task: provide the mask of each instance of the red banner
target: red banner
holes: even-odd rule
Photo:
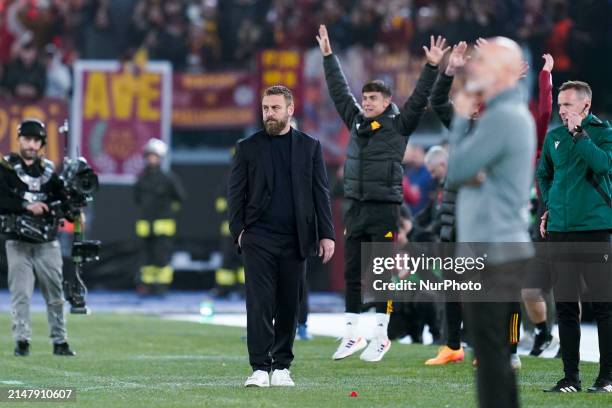
[[[11,152],[18,152],[17,133],[18,126],[23,119],[28,118],[34,118],[40,120],[45,124],[47,132],[47,144],[44,150],[44,154],[47,159],[51,160],[58,166],[62,163],[62,159],[64,155],[64,137],[57,131],[67,117],[67,109],[65,100],[53,98],[43,98],[33,102],[29,103],[16,100],[0,99],[0,154],[5,155]]]
[[[221,73],[193,74],[174,74],[173,82],[172,127],[178,129],[203,129],[240,128],[254,124],[255,117],[253,74],[246,72],[223,72]]]
[[[75,89],[72,108],[73,129],[71,136],[74,142],[73,149],[79,148],[81,155],[87,159],[103,182],[130,183],[134,181],[144,166],[142,154],[143,147],[150,138],[158,138],[168,142],[170,137],[171,89],[171,67],[168,63],[152,62],[139,69],[127,69],[116,61],[78,61],[75,65]]]
[[[258,57],[258,65],[259,89],[257,101],[258,109],[260,112],[259,97],[267,87],[275,85],[283,85],[290,89],[294,95],[295,107],[296,108],[295,115],[300,116],[302,112],[303,96],[303,55],[300,51],[284,50],[275,50],[270,49],[261,51]]]

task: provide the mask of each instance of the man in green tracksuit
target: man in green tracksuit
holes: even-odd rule
[[[610,243],[612,228],[612,127],[589,112],[593,92],[587,83],[576,81],[568,81],[561,86],[558,98],[559,112],[564,125],[551,130],[546,136],[537,173],[537,178],[547,210],[543,216],[540,231],[543,236],[547,234],[549,241],[572,243],[589,242]],[[567,262],[557,262],[553,264],[556,282],[554,288],[565,377],[547,392],[576,392],[581,390],[579,374],[580,314],[579,303],[580,280],[583,279],[593,300],[592,305],[598,329],[600,356],[600,371],[595,383],[588,391],[593,392],[612,392],[612,303],[608,301],[612,296],[612,269],[608,262],[583,264],[577,266],[578,259]]]

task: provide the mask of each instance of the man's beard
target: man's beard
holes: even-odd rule
[[[20,152],[20,156],[24,159],[29,160],[33,160],[37,158],[37,151],[33,149],[21,149]]]
[[[288,122],[288,116],[287,116],[282,119],[278,120],[271,120],[273,119],[267,120],[264,124],[267,133],[273,136],[279,135],[282,130],[284,129]]]

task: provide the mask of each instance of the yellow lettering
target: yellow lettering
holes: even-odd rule
[[[91,72],[88,76],[88,80],[86,84],[86,88],[84,113],[84,117],[87,119],[99,118],[100,119],[108,119],[110,116],[109,99],[107,87],[106,74],[102,72]]]
[[[292,71],[287,71],[289,72],[285,72],[285,85],[290,88],[294,87],[295,86],[297,82],[297,78],[296,73]]]
[[[281,81],[282,75],[281,71],[273,70],[268,70],[264,72],[263,77],[263,81],[265,85],[268,85],[277,84]]]
[[[160,108],[152,105],[152,103],[157,101],[161,106],[160,93],[160,85],[161,75],[154,73],[144,73],[140,76],[139,81],[137,107],[138,118],[145,120],[155,121],[160,119]]]
[[[297,52],[291,51],[288,51],[284,52],[281,60],[279,65],[284,68],[297,68],[299,64],[299,55]]]
[[[136,81],[133,75],[125,69],[122,73],[111,76],[111,83],[114,117],[118,119],[131,119],[133,108],[133,101],[136,88]]]

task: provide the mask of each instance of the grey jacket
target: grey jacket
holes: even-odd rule
[[[471,131],[466,134],[470,121],[456,114],[451,127],[450,140],[451,149],[447,176],[449,186],[459,188],[457,203],[457,242],[530,242],[528,231],[528,206],[530,190],[533,182],[536,146],[536,133],[534,121],[518,88],[514,88],[505,91],[486,101],[486,109]],[[518,251],[515,245],[510,250],[500,250],[488,259],[493,263],[501,263],[528,258],[533,255],[533,248],[530,244],[523,246]],[[487,174],[483,184],[475,185],[470,183],[481,169]]]

